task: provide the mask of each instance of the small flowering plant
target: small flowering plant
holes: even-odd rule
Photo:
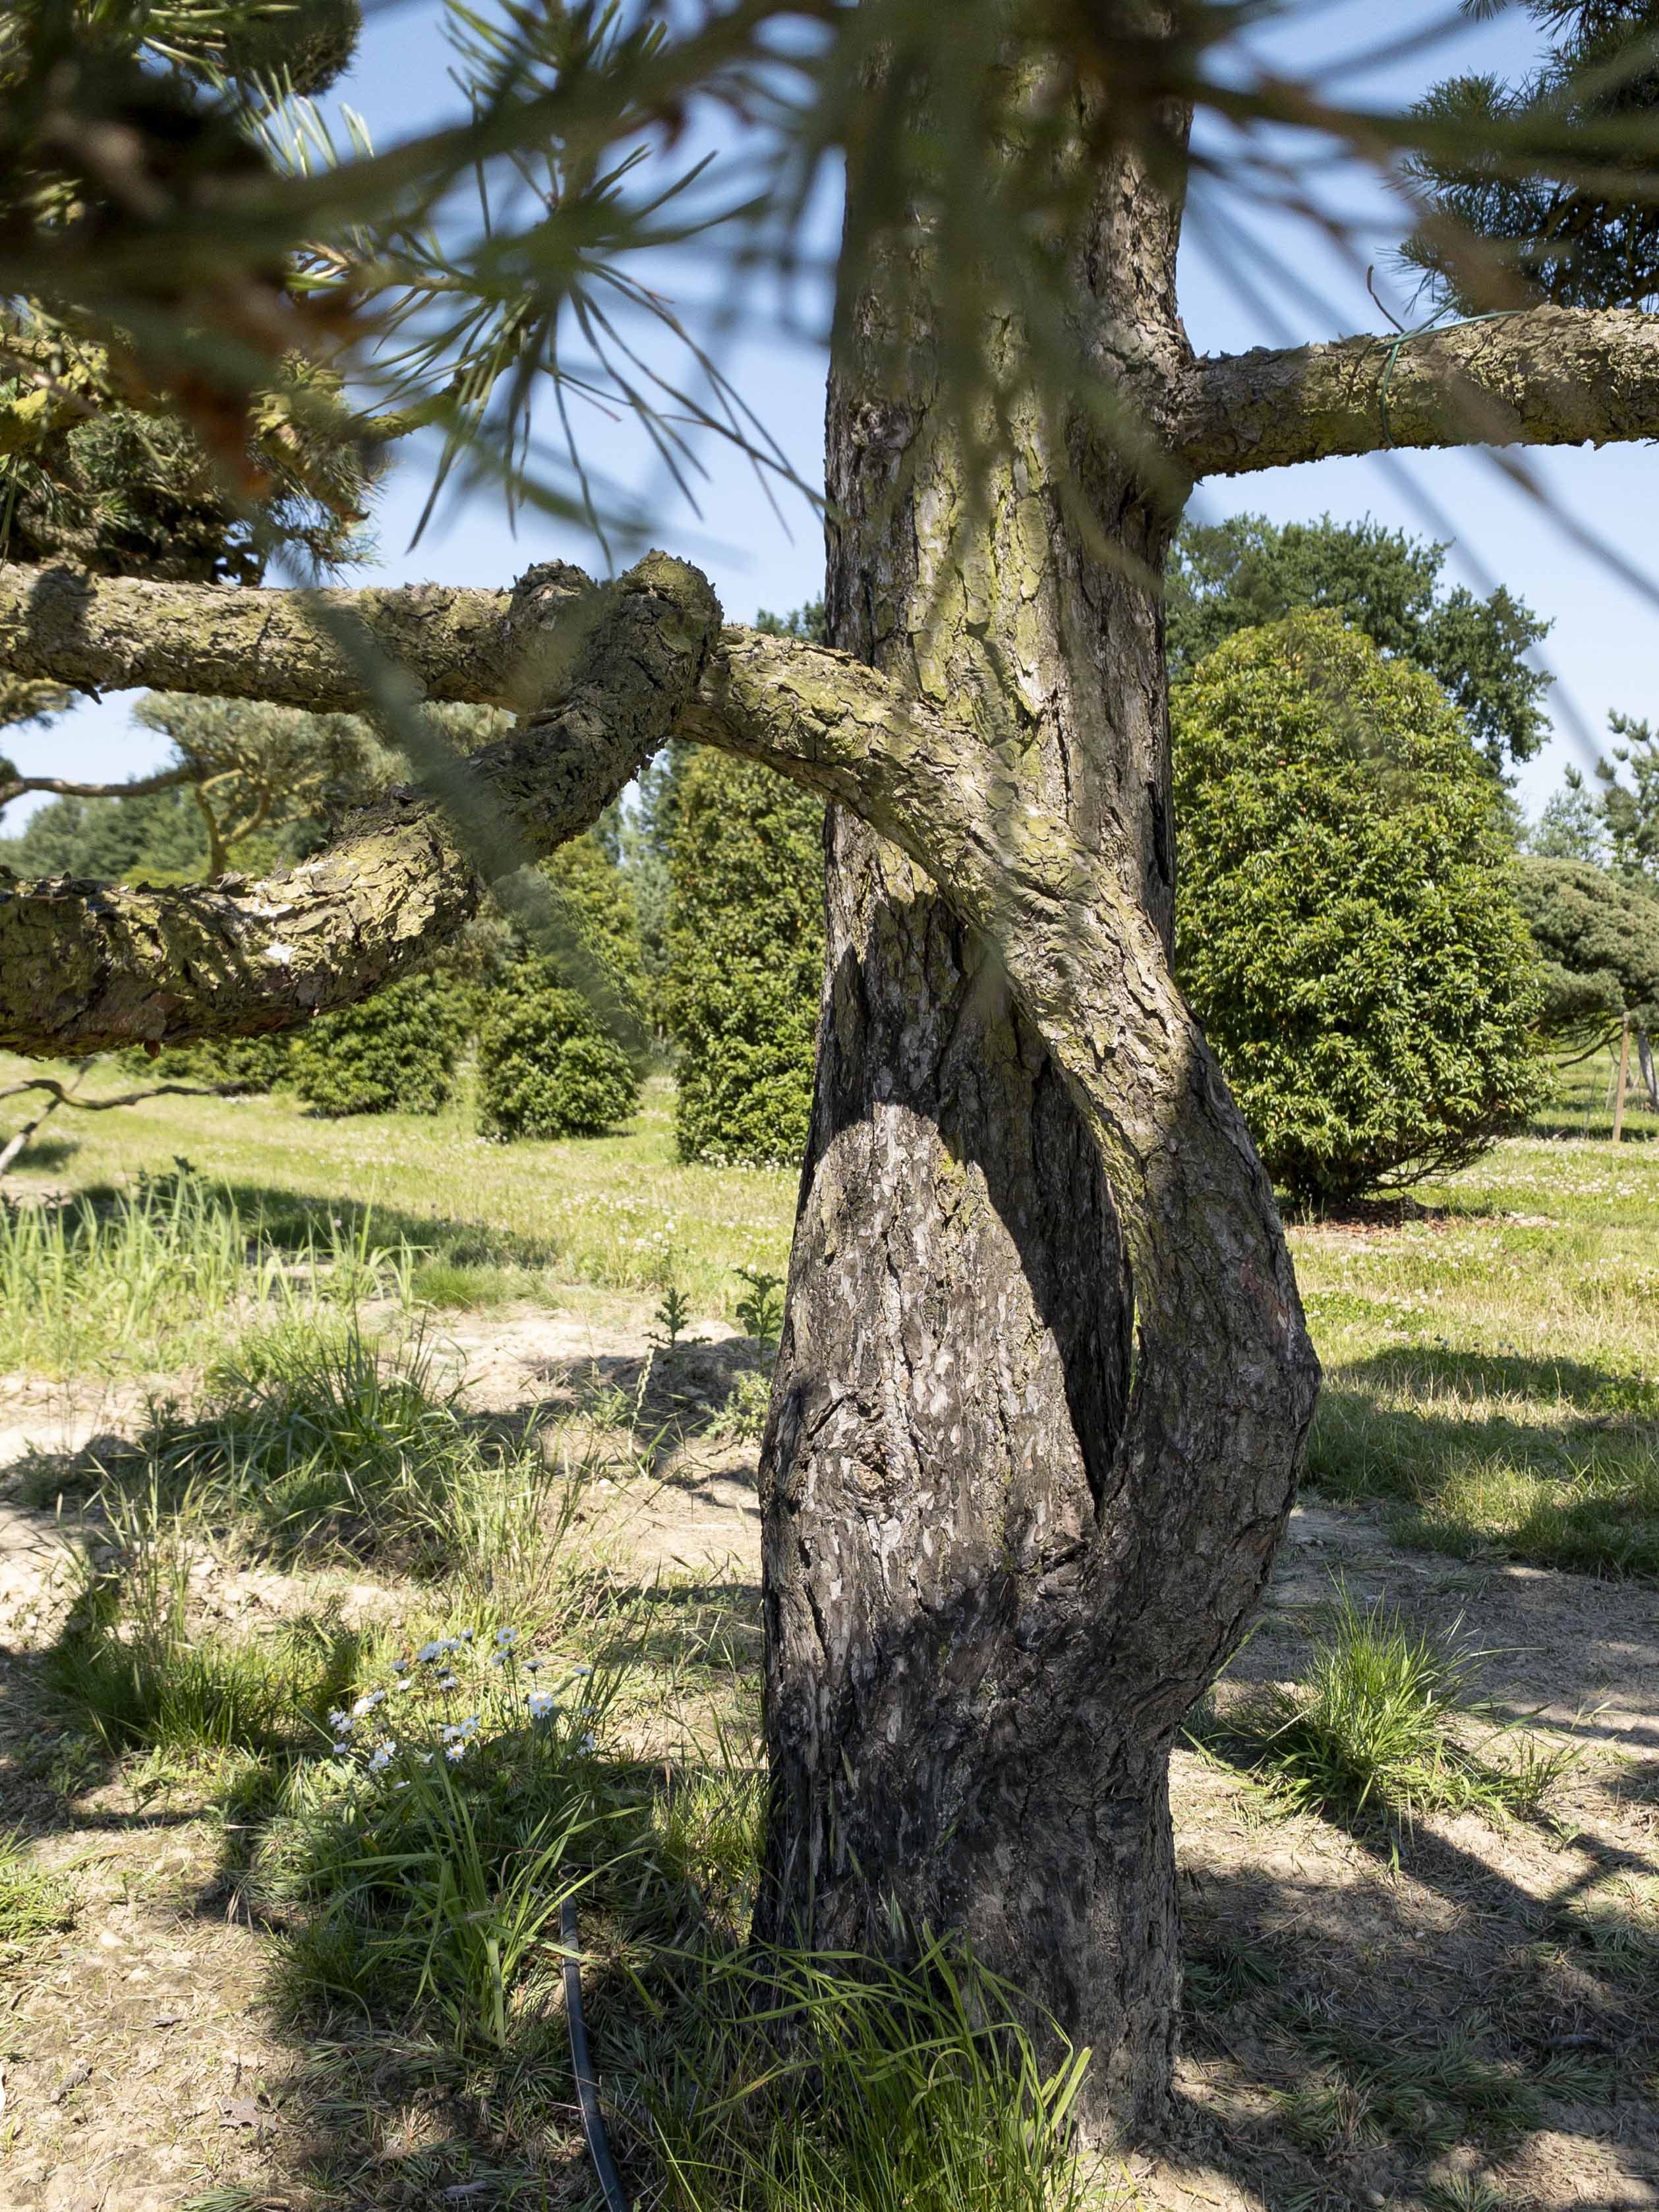
[[[418,1772],[441,1759],[453,1768],[485,1747],[567,1762],[585,1759],[595,1750],[594,1723],[599,1714],[591,1665],[532,1654],[516,1627],[501,1626],[488,1638],[471,1628],[423,1642],[413,1654],[391,1662],[389,1679],[327,1715],[333,1759],[368,1778],[388,1778],[393,1789],[406,1789]]]

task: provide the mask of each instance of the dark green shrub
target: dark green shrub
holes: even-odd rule
[[[1516,900],[1513,854],[1500,829],[1494,782],[1437,684],[1328,612],[1309,612],[1231,638],[1174,696],[1179,978],[1218,1056],[1274,1181],[1295,1200],[1326,1206],[1463,1164],[1541,1097],[1545,1074],[1534,1032],[1540,1001],[1532,950]]]
[[[687,764],[680,779],[669,851],[668,970],[663,997],[671,1036],[678,1048],[676,1136],[682,1158],[753,1163],[794,1162],[804,1149],[811,1098],[815,1035],[823,970],[823,802],[764,767],[703,750]]]
[[[1594,865],[1573,860],[1530,856],[1522,859],[1516,880],[1520,906],[1539,951],[1544,1000],[1540,1023],[1552,1041],[1582,1050],[1592,1049],[1616,1035],[1626,1012],[1648,1029],[1659,1024],[1659,897],[1639,883],[1621,882]]]
[[[542,960],[520,961],[489,997],[478,1047],[478,1111],[480,1133],[502,1141],[599,1134],[634,1112],[639,1097],[640,1079],[627,1054],[605,1033],[583,998],[557,982],[556,969]]]
[[[292,1049],[292,1079],[302,1098],[324,1115],[340,1116],[362,1113],[434,1114],[450,1096],[454,1065],[466,1030],[466,998],[449,979],[422,974],[395,983],[360,1003],[322,1016],[297,1034]]]
[[[138,1048],[126,1049],[116,1055],[122,1067],[134,1076],[157,1083],[198,1084],[205,1087],[231,1086],[247,1094],[265,1094],[287,1079],[290,1071],[291,1033],[260,1036],[204,1040],[185,1046],[166,1048],[153,1059]]]

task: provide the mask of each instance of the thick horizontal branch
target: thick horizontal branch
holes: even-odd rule
[[[1175,410],[1170,438],[1194,478],[1243,473],[1334,456],[1475,444],[1596,445],[1659,437],[1659,317],[1626,310],[1596,312],[1541,307],[1394,337],[1358,337],[1327,344],[1200,359],[1193,365]]]
[[[545,630],[550,606],[577,599],[589,586],[580,572],[555,563],[531,572],[528,590],[483,591],[435,586],[316,592],[94,578],[74,568],[0,565],[0,665],[14,676],[98,690],[142,687],[286,704],[322,712],[368,710],[375,703],[361,672],[344,658],[307,610],[307,599],[349,611],[429,700],[518,706],[527,650]]]
[[[356,817],[340,840],[314,858],[276,877],[161,889],[60,881],[0,886],[0,1046],[42,1057],[282,1030],[362,997],[414,967],[477,911],[486,883],[550,852],[591,823],[667,736],[696,686],[720,617],[715,598],[697,571],[660,554],[649,556],[616,586],[577,591],[568,569],[510,595],[522,663],[551,685],[551,703],[523,716],[511,735],[459,763],[441,805],[418,793],[398,793]],[[201,587],[175,598],[187,626],[199,634],[199,604],[242,598]],[[377,602],[418,594],[351,594],[354,611],[373,619]],[[401,606],[380,641],[392,644],[407,631],[407,606]],[[91,607],[123,586],[96,586],[84,595]],[[208,681],[202,664],[179,667]]]

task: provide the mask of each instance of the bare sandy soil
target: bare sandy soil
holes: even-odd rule
[[[1394,2205],[1404,2212],[1638,2212],[1659,2201],[1659,1591],[1552,1572],[1454,1564],[1397,1550],[1367,1516],[1310,1499],[1297,1512],[1261,1625],[1222,1686],[1295,1679],[1334,1578],[1479,1646],[1494,1709],[1570,1735],[1582,1749],[1546,1820],[1428,1818],[1396,1840],[1294,1815],[1213,1752],[1179,1751],[1173,1781],[1190,1976],[1177,2125],[1166,2145],[1113,2160],[1097,2179],[1102,2203],[1267,2212]],[[0,2212],[160,2212],[215,2188],[243,2187],[237,2204],[296,2212],[317,2202],[293,2180],[302,2128],[292,2088],[307,2056],[261,2010],[262,1933],[251,1922],[219,1825],[204,1817],[185,1778],[150,1774],[142,1785],[98,1760],[40,1698],[35,1662],[56,1632],[68,1587],[54,1512],[19,1498],[45,1495],[51,1468],[132,1430],[144,1392],[77,1394],[9,1377],[0,1405],[0,1789],[41,1863],[71,1873],[75,1923],[0,1962]],[[712,1444],[701,1431],[756,1347],[712,1328],[709,1342],[653,1355],[637,1307],[572,1315],[514,1310],[448,1326],[446,1349],[479,1414],[514,1420],[619,1393],[645,1445],[586,1492],[578,1536],[638,1569],[694,1574],[758,1607],[755,1447]],[[318,1586],[263,1570],[216,1571],[203,1572],[204,1613],[237,1620],[279,1616]],[[329,1592],[347,1609],[398,1606],[398,1593],[343,1578]],[[1530,2084],[1540,2102],[1524,2122],[1504,2118],[1492,2082]],[[579,2203],[586,2183],[573,2154],[567,2192],[543,2201]],[[464,2202],[451,2191],[424,2196],[411,2179],[404,2203]]]

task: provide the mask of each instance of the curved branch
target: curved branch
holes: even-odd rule
[[[696,685],[719,620],[718,602],[695,568],[653,553],[617,585],[576,594],[568,569],[514,593],[513,631],[546,683],[550,650],[568,660],[554,703],[526,716],[509,736],[459,763],[443,802],[404,790],[359,814],[335,845],[291,871],[251,884],[235,878],[173,889],[129,888],[70,880],[0,887],[0,1046],[40,1057],[280,1030],[362,997],[412,968],[476,912],[487,880],[508,874],[586,828],[668,735]],[[281,596],[197,589],[195,600]],[[355,611],[389,596],[352,594]],[[488,833],[488,860],[480,859],[479,828]]]
[[[1243,473],[1333,456],[1474,444],[1595,445],[1659,437],[1659,318],[1632,310],[1582,311],[1546,307],[1403,336],[1355,337],[1332,343],[1201,359],[1194,362],[1176,399],[1169,435],[1194,477]]]
[[[130,799],[149,795],[194,781],[197,772],[188,766],[178,766],[145,777],[112,783],[82,782],[52,777],[27,777],[17,775],[0,779],[0,809],[20,796],[41,793],[70,797]]]

